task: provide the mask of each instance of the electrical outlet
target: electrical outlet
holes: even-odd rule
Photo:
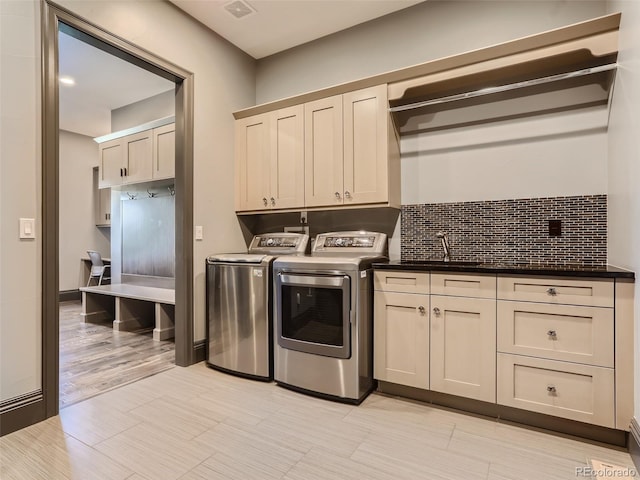
[[[300,214],[300,223],[302,224],[306,224],[307,222],[307,211],[301,211]]]
[[[561,236],[562,232],[561,231],[561,220],[549,220],[548,223],[549,236],[554,237]]]

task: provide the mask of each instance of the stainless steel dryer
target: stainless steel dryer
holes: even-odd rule
[[[307,249],[308,235],[295,233],[274,233],[254,236],[247,253],[214,255],[208,258],[206,267],[207,313],[207,364],[216,369],[252,378],[269,381],[273,379],[272,320],[272,264],[278,255],[303,255]]]
[[[372,263],[386,258],[386,234],[374,232],[351,231],[321,234],[317,236],[310,257],[281,257],[274,262],[274,318],[275,328],[274,351],[274,378],[280,385],[312,394],[350,403],[360,403],[373,388],[373,359],[372,346],[373,298]]]

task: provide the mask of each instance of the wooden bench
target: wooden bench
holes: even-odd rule
[[[113,330],[124,331],[134,331],[154,324],[153,339],[157,341],[174,338],[175,324],[175,289],[169,289],[128,284],[112,284],[98,286],[81,287],[82,297],[82,313],[83,321],[87,323],[96,323],[113,320]]]

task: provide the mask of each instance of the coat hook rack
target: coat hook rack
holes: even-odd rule
[[[129,198],[129,200],[135,200],[137,197],[137,192],[136,194],[132,194],[128,192],[127,193],[127,194]]]
[[[171,196],[175,196],[175,186],[173,185],[171,185],[167,187]]]
[[[157,196],[157,193],[150,192],[148,188],[147,190],[146,190],[149,197],[149,198],[153,198]]]

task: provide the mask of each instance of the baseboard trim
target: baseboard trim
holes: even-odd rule
[[[628,444],[630,435],[625,431],[613,429],[548,415],[496,404],[430,391],[379,381],[377,390],[391,395],[405,397],[429,403],[435,406],[454,409],[465,413],[479,415],[536,429],[552,434],[562,434],[625,448]]]
[[[636,417],[632,417],[630,424],[629,447],[629,452],[637,471],[640,471],[640,425]]]
[[[3,401],[0,405],[0,436],[6,435],[43,420],[46,418],[44,399],[42,390],[38,390]]]
[[[206,358],[206,340],[195,341],[193,347],[193,353],[194,363],[198,363],[204,361]]]
[[[80,290],[75,289],[77,290],[72,290],[60,291],[59,294],[59,300],[60,302],[71,301],[80,301],[82,297],[81,294]]]

